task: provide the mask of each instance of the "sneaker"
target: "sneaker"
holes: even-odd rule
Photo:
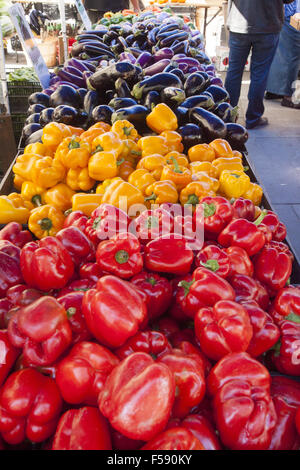
[[[293,101],[289,99],[285,98],[283,98],[281,102],[281,105],[285,107],[288,107],[296,109],[300,109],[300,103],[298,104],[293,103]]]
[[[268,119],[264,117],[260,117],[259,120],[252,124],[247,124],[246,122],[246,128],[248,129],[252,129],[257,127],[261,127],[265,126],[269,124]]]
[[[267,91],[265,94],[264,98],[267,100],[271,100],[282,99],[283,97],[283,95],[280,95],[273,93]]]

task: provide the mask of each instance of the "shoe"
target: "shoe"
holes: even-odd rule
[[[261,127],[265,126],[269,124],[268,119],[264,117],[260,117],[259,120],[252,124],[246,124],[246,128],[248,129],[252,129],[257,127]]]
[[[282,99],[283,97],[283,95],[279,95],[274,93],[268,92],[266,92],[264,98],[267,100],[271,100]]]
[[[297,104],[293,103],[293,101],[286,98],[283,98],[281,102],[281,105],[285,107],[288,107],[296,109],[300,109],[300,103]]]

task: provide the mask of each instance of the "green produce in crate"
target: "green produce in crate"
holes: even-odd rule
[[[8,81],[11,82],[20,81],[35,82],[33,83],[39,82],[39,80],[33,68],[26,67],[22,67],[9,73],[8,77]]]

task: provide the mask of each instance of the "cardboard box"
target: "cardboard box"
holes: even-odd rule
[[[296,29],[296,30],[300,31],[300,13],[297,13],[292,16],[291,15],[290,21],[290,25]]]
[[[0,114],[0,144],[1,148],[0,159],[0,173],[3,174],[5,173],[10,165],[16,154],[16,146],[13,132],[11,116],[6,114],[6,115]]]
[[[216,48],[216,68],[218,72],[226,71],[228,70],[229,62],[229,48],[224,46],[220,46]],[[249,71],[250,69],[251,56],[249,54],[245,67],[244,71]]]

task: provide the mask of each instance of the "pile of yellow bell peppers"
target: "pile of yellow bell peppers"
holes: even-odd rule
[[[15,192],[7,196],[0,196],[0,224],[15,221],[28,224],[31,231],[39,238],[48,235],[55,235],[62,227],[65,217],[64,213],[69,210],[81,210],[88,216],[101,203],[108,203],[121,208],[122,201],[126,201],[126,207],[130,208],[134,204],[145,204],[148,208],[152,204],[172,203],[191,204],[195,207],[203,197],[221,195],[229,199],[242,197],[252,200],[256,206],[260,204],[263,193],[259,185],[252,183],[243,166],[241,153],[232,149],[226,140],[217,139],[209,144],[199,144],[192,147],[184,155],[181,136],[177,131],[177,117],[166,104],[158,104],[147,117],[147,125],[153,131],[153,135],[140,136],[134,126],[127,120],[118,120],[111,126],[103,122],[98,122],[85,131],[81,129],[54,122],[48,124],[43,128],[42,142],[28,145],[23,154],[18,156],[13,167]],[[50,226],[45,226],[44,220],[51,220]]]

